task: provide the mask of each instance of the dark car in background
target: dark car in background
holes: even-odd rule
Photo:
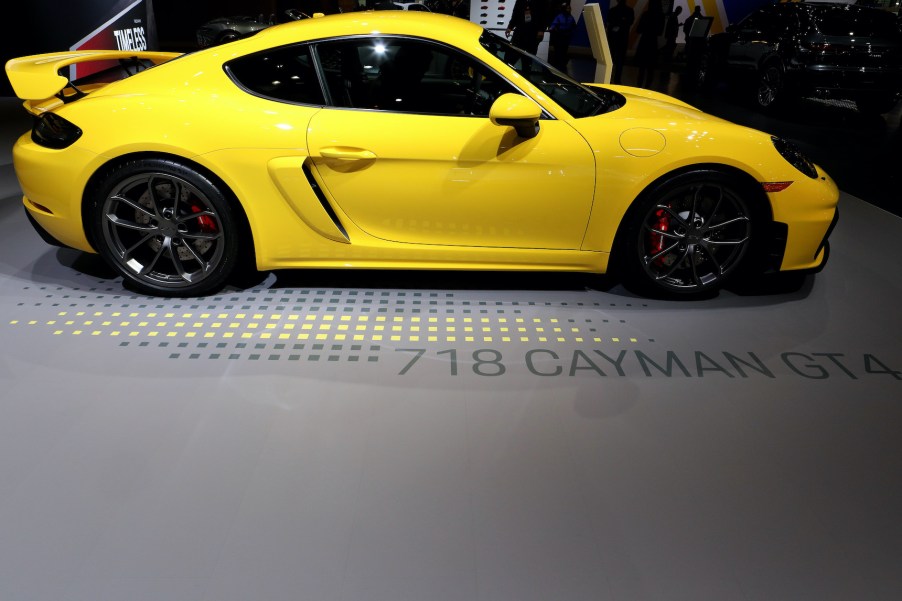
[[[893,109],[902,91],[902,35],[895,15],[882,10],[853,5],[826,3],[784,3],[760,8],[723,33],[712,36],[699,72],[699,82],[707,85],[723,79],[745,86],[755,104],[762,109],[772,108],[791,98],[812,97],[853,100],[862,112],[883,113]]]
[[[296,9],[286,9],[280,21],[275,14],[266,17],[262,14],[256,17],[244,16],[220,17],[204,23],[196,32],[198,46],[202,48],[218,45],[251,35],[278,23],[306,18],[306,14]]]
[[[229,42],[252,34],[271,26],[272,22],[261,15],[260,17],[241,16],[221,17],[211,20],[200,27],[197,32],[197,44],[202,48]]]

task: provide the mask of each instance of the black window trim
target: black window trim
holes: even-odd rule
[[[358,34],[314,39],[270,48],[234,58],[223,64],[223,70],[233,83],[243,91],[256,97],[288,105],[335,110],[346,110],[381,113],[449,117],[488,119],[488,116],[465,115],[451,115],[444,113],[416,113],[386,109],[378,109],[334,106],[316,46],[335,41],[344,41],[358,39],[404,39],[418,41],[444,48],[468,57],[507,84],[521,95],[535,102],[542,110],[541,120],[556,120],[556,118],[520,87],[478,57],[453,45],[430,38],[405,34]],[[265,95],[248,88],[237,79],[228,67],[233,61],[286,49],[305,47],[312,60],[324,102],[314,104],[297,102]]]

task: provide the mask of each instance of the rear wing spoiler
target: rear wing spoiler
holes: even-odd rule
[[[133,61],[136,65],[143,61],[148,61],[154,65],[161,64],[182,55],[180,53],[145,51],[137,52],[106,50],[89,50],[35,55],[12,59],[6,63],[6,72],[15,93],[20,99],[36,101],[47,99],[57,95],[67,87],[74,87],[69,78],[60,74],[61,70],[75,64],[96,61]]]

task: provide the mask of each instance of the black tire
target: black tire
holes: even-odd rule
[[[699,58],[692,75],[692,80],[697,90],[713,90],[716,79],[715,66],[715,61],[709,52],[704,52]]]
[[[757,107],[763,110],[772,110],[782,105],[785,99],[785,74],[781,63],[776,60],[770,60],[762,66],[758,74],[758,78],[754,98]]]
[[[176,297],[203,296],[221,288],[235,269],[239,258],[239,224],[233,206],[220,188],[210,178],[187,166],[171,160],[156,158],[127,162],[107,173],[92,192],[87,216],[95,248],[124,279],[127,286],[145,294]]]
[[[642,195],[627,214],[622,231],[618,235],[615,259],[625,284],[640,293],[654,297],[687,298],[713,294],[727,283],[744,265],[750,256],[758,252],[752,248],[757,244],[755,234],[763,225],[752,190],[738,178],[719,171],[705,170],[684,173],[657,185]]]

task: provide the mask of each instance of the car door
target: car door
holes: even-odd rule
[[[578,249],[583,239],[594,197],[595,173],[593,153],[585,140],[567,123],[549,118],[542,119],[538,135],[532,139],[519,138],[512,127],[493,125],[487,115],[492,102],[503,93],[522,93],[494,71],[461,51],[423,39],[382,36],[336,40],[316,44],[316,51],[331,104],[316,114],[309,123],[307,143],[315,170],[331,200],[356,227],[374,237],[399,243],[488,247]]]

